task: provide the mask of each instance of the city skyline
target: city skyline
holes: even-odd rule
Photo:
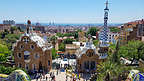
[[[86,0],[45,0],[41,1],[41,0],[34,1],[36,0],[30,0],[32,1],[26,0],[22,1],[16,0],[10,1],[12,0],[3,0],[2,2],[1,0],[1,5],[0,10],[2,11],[0,14],[0,22],[2,22],[4,20],[14,20],[17,22],[24,22],[29,19],[34,22],[47,23],[51,22],[60,23],[103,23],[103,17],[104,11],[103,13],[104,6],[105,4],[103,3],[107,0],[90,0],[92,1]],[[144,13],[142,4],[144,1],[142,0],[136,1],[138,0],[132,0],[134,1],[128,0],[118,0],[114,1],[110,0],[108,1],[112,4],[109,5],[110,11],[110,18],[108,22],[111,23],[124,23],[144,18],[143,12]]]

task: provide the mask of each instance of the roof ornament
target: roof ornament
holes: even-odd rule
[[[27,34],[33,34],[33,29],[31,25],[31,21],[29,19],[27,22]]]
[[[92,35],[88,34],[88,42],[90,42],[91,36]]]
[[[29,27],[31,23],[31,21],[29,19],[27,22],[28,26],[27,24],[27,29],[26,33],[29,34],[30,33],[29,29],[30,31]]]

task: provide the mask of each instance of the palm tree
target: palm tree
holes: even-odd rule
[[[120,72],[121,72],[120,66],[115,63],[113,63],[110,61],[103,63],[100,65],[98,65],[98,69],[97,70],[98,74],[97,81],[101,81],[105,80],[106,81],[110,81],[115,78],[118,77],[119,73]]]

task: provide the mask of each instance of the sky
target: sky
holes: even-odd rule
[[[29,19],[30,20],[33,22],[47,23],[51,22],[60,23],[103,23],[104,12],[105,4],[106,0],[1,0],[0,3],[0,22],[2,22],[4,20],[14,20],[17,22],[15,23],[25,22]],[[109,23],[124,23],[144,18],[144,0],[109,0],[109,10],[110,8],[109,15]]]

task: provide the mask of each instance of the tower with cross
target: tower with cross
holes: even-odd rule
[[[107,58],[108,47],[109,47],[108,35],[110,31],[107,24],[108,20],[108,11],[109,13],[108,5],[108,3],[109,5],[108,0],[106,2],[106,8],[104,10],[104,25],[102,29],[99,34],[99,50],[100,58],[104,59]]]
[[[106,8],[104,10],[105,14],[104,12],[104,24],[103,28],[100,33],[99,36],[100,43],[100,47],[108,47],[109,46],[108,42],[109,44],[108,37],[108,33],[110,32],[108,26],[107,27],[108,17],[108,11],[109,13],[108,4],[109,4],[108,1],[109,0],[107,0],[106,4]]]

